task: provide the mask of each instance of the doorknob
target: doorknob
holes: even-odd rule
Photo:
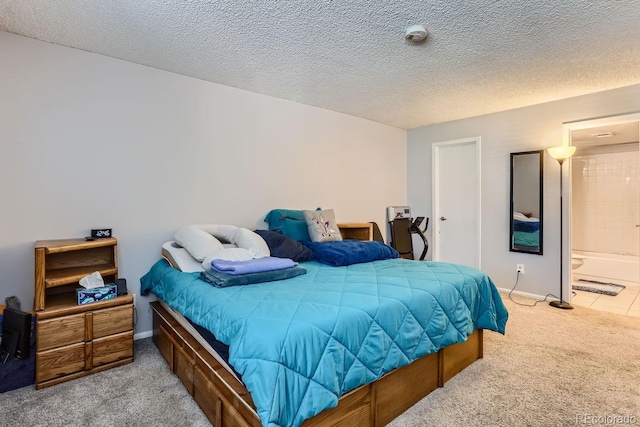
[[[441,221],[446,221],[447,219],[447,218],[443,216],[441,217],[440,218]]]

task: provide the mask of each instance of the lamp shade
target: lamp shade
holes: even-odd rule
[[[574,154],[576,150],[576,146],[561,146],[557,147],[548,148],[547,150],[550,156],[557,160],[561,163],[568,158],[570,158]]]

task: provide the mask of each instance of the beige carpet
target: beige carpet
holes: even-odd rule
[[[484,359],[478,361],[418,403],[392,423],[392,427],[419,426],[566,426],[604,416],[633,416],[640,426],[640,318],[606,313],[576,306],[574,310],[563,310],[551,307],[546,303],[540,303],[535,307],[526,307],[514,304],[503,294],[510,315],[505,336],[490,332],[485,333]],[[531,304],[532,300],[514,296],[515,301]]]
[[[436,390],[392,423],[393,427],[418,426],[556,426],[575,425],[577,416],[629,415],[636,416],[636,424],[640,425],[640,318],[609,314],[580,307],[567,311],[551,308],[544,302],[533,308],[516,306],[504,297],[510,313],[506,336],[490,332],[485,333],[485,358],[473,364],[441,388]],[[166,364],[149,339],[136,341],[135,363],[38,391],[28,387],[0,394],[0,426],[204,426],[210,424],[175,376],[169,373]],[[518,301],[531,302],[514,296]]]

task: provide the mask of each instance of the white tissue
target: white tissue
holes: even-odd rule
[[[85,288],[88,289],[104,286],[104,281],[101,275],[97,270],[91,274],[83,277],[79,282],[80,285]]]

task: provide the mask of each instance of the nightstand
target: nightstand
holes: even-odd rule
[[[114,237],[89,241],[81,239],[48,240],[35,242],[35,296],[34,307],[36,311],[36,389],[42,388],[132,362],[133,358],[133,296],[129,294],[112,299],[83,305],[77,305],[76,291],[80,278],[99,270],[106,283],[114,282],[118,275],[117,258],[117,242]]]

